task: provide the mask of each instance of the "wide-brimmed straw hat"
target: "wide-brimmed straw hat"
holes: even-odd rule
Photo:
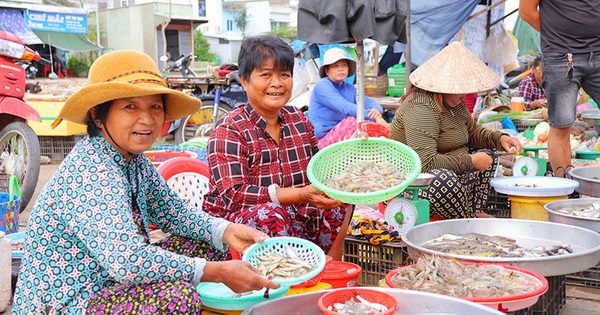
[[[356,71],[356,62],[352,58],[348,57],[347,52],[340,48],[332,48],[327,50],[324,55],[324,59],[323,63],[319,69],[319,73],[321,78],[326,76],[325,70],[326,66],[333,64],[340,60],[345,59],[347,60],[349,69],[348,76],[354,75]]]
[[[484,91],[492,89],[500,84],[500,78],[476,56],[467,48],[461,42],[455,41],[440,51],[420,66],[410,75],[410,80],[413,85],[421,89],[433,92],[448,94],[466,94]]]
[[[146,54],[138,51],[128,50],[122,50],[109,53],[100,57],[94,62],[89,71],[88,84],[68,98],[59,114],[55,125],[59,124],[61,118],[75,123],[84,124],[91,119],[89,113],[90,109],[97,105],[120,98],[147,96],[157,94],[164,94],[166,110],[165,121],[172,121],[195,113],[201,105],[201,101],[182,92],[168,88],[166,81],[162,76],[156,63]]]

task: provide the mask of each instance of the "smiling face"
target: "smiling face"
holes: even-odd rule
[[[279,110],[286,105],[291,96],[292,87],[293,83],[291,71],[287,71],[276,69],[272,58],[269,58],[259,67],[252,70],[248,78],[240,78],[242,85],[247,94],[250,105],[264,117],[271,117],[279,114]]]
[[[466,95],[467,94],[443,94],[443,100],[445,105],[453,108],[454,107],[455,107],[463,101]]]
[[[334,82],[339,83],[340,83],[348,77],[349,70],[348,61],[345,59],[341,59],[336,62],[328,66],[325,70],[325,72],[328,78]]]
[[[106,117],[100,128],[102,134],[106,140],[122,154],[128,160],[132,159],[129,153],[136,154],[140,154],[144,151],[149,149],[159,135],[159,131],[165,120],[165,109],[162,95],[157,94],[155,95],[145,96],[117,99],[113,101]],[[92,117],[95,117],[94,109],[92,109]]]

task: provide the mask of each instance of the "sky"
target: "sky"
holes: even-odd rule
[[[516,9],[518,9],[519,4],[519,0],[507,0],[505,3],[505,14],[507,14]],[[505,28],[508,30],[512,30],[517,18],[518,14],[518,12],[516,12],[505,19]]]

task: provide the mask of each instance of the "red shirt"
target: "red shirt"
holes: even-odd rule
[[[310,184],[306,172],[309,161],[318,151],[318,140],[315,135],[313,126],[301,111],[289,105],[281,109],[279,119],[281,125],[279,146],[266,131],[266,120],[248,104],[235,109],[220,120],[211,134],[208,145],[208,157],[210,172],[210,193],[206,195],[203,208],[212,214],[223,216],[228,212],[233,212],[259,204],[272,202],[268,193],[268,186],[275,183],[282,187],[303,187]],[[304,213],[315,206],[305,204],[293,205],[299,213]]]
[[[537,83],[533,72],[521,80],[519,84],[519,88],[518,95],[523,98],[525,106],[526,106],[527,110],[530,110],[530,102],[540,99],[546,99],[546,94],[544,89],[541,85]]]

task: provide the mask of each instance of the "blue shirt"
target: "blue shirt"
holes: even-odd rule
[[[223,249],[222,236],[229,222],[211,216],[182,199],[165,182],[144,154],[136,155],[129,162],[100,135],[79,141],[41,192],[34,206],[28,223],[22,263],[14,298],[13,314],[46,314],[45,309],[57,310],[59,314],[82,314],[90,296],[113,283],[148,283],[162,281],[183,281],[192,282],[203,272],[206,261],[177,254],[149,244],[148,223],[153,223],[166,232],[211,243],[218,249]],[[134,199],[139,211],[133,211]]]
[[[344,82],[340,85],[325,77],[318,81],[313,89],[308,111],[307,114],[309,121],[313,124],[317,138],[321,139],[334,127],[345,118],[349,116],[357,117],[356,88],[351,84]],[[365,120],[373,120],[367,116],[369,109],[374,108],[383,114],[383,107],[371,98],[364,96]]]

